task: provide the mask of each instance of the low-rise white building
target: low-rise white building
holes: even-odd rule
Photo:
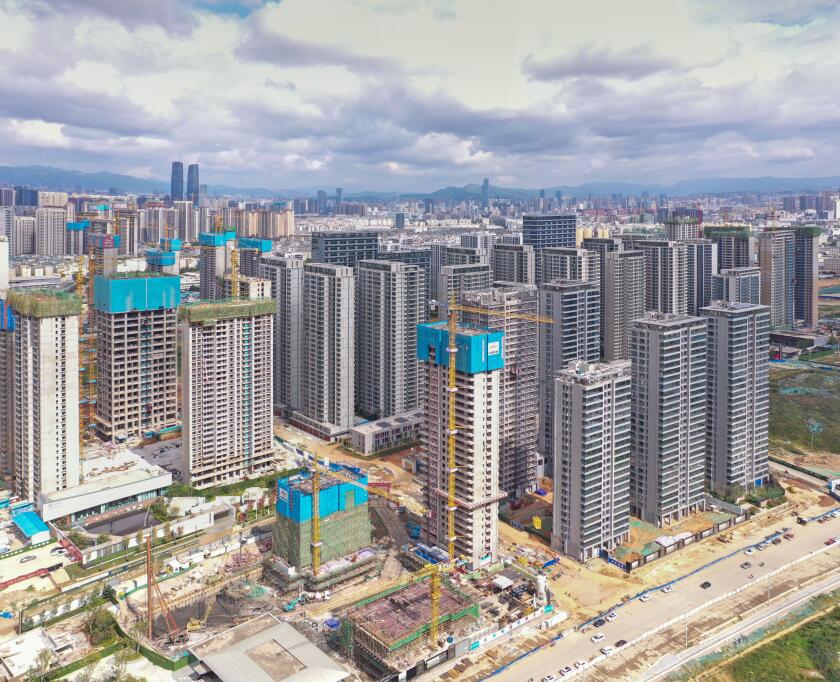
[[[423,409],[419,408],[401,414],[357,425],[352,428],[350,432],[352,448],[363,454],[372,454],[404,445],[408,445],[420,439],[423,420]]]

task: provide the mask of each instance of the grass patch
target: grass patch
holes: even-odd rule
[[[771,442],[787,446],[789,442],[810,450],[812,439],[811,429],[816,422],[820,430],[813,436],[813,448],[840,453],[840,420],[836,419],[840,411],[840,376],[828,371],[804,370],[772,370],[769,377],[770,403],[769,434]]]
[[[245,480],[230,484],[200,490],[178,482],[173,482],[167,492],[167,497],[204,497],[207,501],[219,496],[230,496],[241,495],[246,489],[256,487],[271,489],[276,488],[277,480],[300,473],[303,468],[295,468],[275,473],[267,474],[260,477]]]
[[[815,679],[840,680],[840,665],[836,654],[840,646],[840,608],[835,608],[832,612],[774,641],[762,646],[730,664],[726,669],[734,682],[752,682],[759,679],[765,682],[803,682]]]

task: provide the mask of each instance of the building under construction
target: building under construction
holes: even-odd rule
[[[431,622],[432,607],[429,584],[428,580],[398,586],[372,596],[357,603],[347,615],[342,628],[342,639],[345,647],[360,667],[381,675],[399,673],[409,668],[428,653],[426,646],[436,651],[438,643],[432,644],[427,640]],[[466,594],[445,581],[441,585],[438,622],[441,634],[458,635],[474,626],[479,616],[479,606]]]
[[[371,546],[372,530],[368,510],[367,476],[357,468],[332,464],[329,469],[346,478],[354,479],[357,484],[332,476],[326,471],[319,474],[318,516],[320,520],[321,572],[326,577],[331,571],[343,573],[342,568],[349,568],[357,563],[343,559]],[[312,475],[307,472],[278,480],[277,517],[273,532],[273,554],[290,568],[286,573],[292,575],[312,566],[312,546],[313,486]]]

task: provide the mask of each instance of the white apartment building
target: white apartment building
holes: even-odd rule
[[[650,239],[634,239],[626,247],[642,251],[645,255],[645,276],[646,310],[685,315],[688,309],[687,292],[687,248],[684,242]]]
[[[80,475],[79,388],[79,319],[82,302],[74,295],[43,290],[31,292],[10,292],[8,302],[15,314],[15,327],[13,335],[12,427],[13,431],[12,473],[14,490],[21,498],[36,500],[38,494],[58,491],[78,485]]]
[[[541,250],[539,254],[541,261],[541,283],[546,284],[556,280],[571,280],[600,282],[601,259],[598,253],[581,248],[563,247],[548,247]]]
[[[264,473],[273,466],[272,392],[273,380],[273,323],[277,304],[271,299],[197,303],[181,307],[181,334],[183,411],[182,479],[191,486],[203,488],[241,480]]]
[[[605,270],[602,276],[604,289],[602,297],[604,304],[602,315],[603,343],[603,358],[607,361],[628,359],[631,324],[633,320],[643,317],[645,310],[645,265],[643,251],[613,251],[605,254]]]
[[[554,374],[555,409],[554,482],[552,548],[582,562],[597,558],[602,550],[609,550],[629,539],[630,475],[631,438],[630,433],[631,377],[629,362],[593,363],[575,361]]]
[[[648,311],[645,318],[634,321],[631,333],[630,354],[632,365],[632,403],[631,508],[634,514],[651,523],[666,525],[702,508],[706,459],[707,339],[706,320],[702,318]]]
[[[66,255],[66,212],[64,208],[38,208],[35,212],[35,253],[39,255],[51,255],[55,256]]]
[[[761,289],[761,270],[757,267],[746,267],[740,268],[724,269],[712,277],[712,301],[720,300],[733,302],[759,304]]]
[[[736,486],[745,490],[764,483],[768,478],[768,438],[769,390],[768,381],[770,321],[768,308],[761,305],[716,301],[700,311],[708,324],[708,347],[707,480],[713,490],[727,494]]]

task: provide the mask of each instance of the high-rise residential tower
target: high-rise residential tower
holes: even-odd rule
[[[563,369],[573,360],[596,362],[600,356],[600,292],[597,282],[565,281],[558,280],[542,286],[539,291],[540,303],[540,315],[554,319],[554,324],[539,324],[539,416],[538,449],[543,459],[544,475],[553,476],[554,410],[553,378],[556,371]]]
[[[685,315],[688,308],[687,301],[687,248],[686,243],[654,239],[634,239],[628,246],[635,250],[643,251],[645,258],[645,278],[646,310]]]
[[[460,312],[460,322],[466,326],[504,332],[503,354],[504,366],[500,371],[499,484],[501,490],[513,498],[521,498],[526,491],[535,487],[537,480],[537,431],[538,427],[539,383],[537,376],[539,355],[537,322],[520,316],[537,316],[539,308],[538,290],[533,285],[516,285],[497,283],[492,290],[465,292],[462,298],[463,304],[475,310]]]
[[[757,267],[747,267],[743,268],[723,269],[720,274],[712,276],[712,301],[719,300],[734,302],[758,304],[760,300],[761,286],[761,270]]]
[[[487,289],[491,286],[492,274],[489,264],[464,264],[462,265],[448,265],[442,267],[438,276],[438,297],[439,306],[445,307],[453,298],[459,303],[462,292]]]
[[[494,281],[509,282],[530,285],[535,284],[535,256],[533,247],[522,245],[496,244],[492,252],[492,268]]]
[[[600,269],[600,258],[598,253],[577,248],[549,247],[541,250],[540,254],[541,262],[540,270],[542,279],[540,283],[544,284],[557,280],[570,280],[589,281],[600,283],[601,276]]]
[[[178,420],[177,311],[180,299],[180,278],[155,273],[122,273],[94,278],[94,306],[96,310],[96,341],[97,387],[96,426],[105,439],[117,442],[175,426]]]
[[[79,392],[79,320],[82,302],[75,295],[46,290],[20,292],[9,292],[8,301],[15,315],[12,343],[13,381],[11,388],[13,441],[12,450],[12,483],[15,493],[25,499],[36,500],[39,494],[62,490],[78,485],[80,478]]]
[[[811,326],[816,324],[819,318],[818,302],[819,294],[818,278],[819,274],[819,241],[822,231],[820,227],[800,227],[795,230],[794,293],[794,319],[803,321],[807,325]]]
[[[277,303],[271,299],[202,302],[182,306],[180,310],[183,396],[183,437],[181,470],[183,481],[196,488],[211,487],[263,474],[274,466],[272,390],[273,380],[273,323]]]
[[[66,254],[66,211],[62,208],[42,207],[35,210],[36,227],[35,232],[35,253],[39,255],[52,256],[61,256]]]
[[[686,297],[687,315],[699,315],[699,309],[709,304],[712,299],[712,277],[718,272],[717,253],[717,244],[711,240],[699,239],[685,239],[686,251],[686,284]]]
[[[357,263],[356,274],[355,318],[356,330],[355,350],[356,354],[355,408],[357,413],[370,419],[378,419],[416,409],[421,403],[421,375],[417,352],[417,329],[419,324],[426,321],[425,275],[419,266],[387,261],[367,260]]]
[[[176,161],[172,162],[171,171],[170,199],[172,202],[184,200],[184,187],[183,162]]]
[[[769,306],[772,326],[776,328],[784,327],[791,328],[794,322],[795,282],[795,233],[789,230],[771,230],[761,234],[758,239],[759,264],[761,271],[761,304]]]
[[[235,233],[231,231],[220,233],[200,233],[199,238],[200,253],[199,258],[200,300],[216,300],[224,297],[224,276],[231,270],[231,255],[235,240]]]
[[[277,303],[274,327],[274,404],[287,417],[301,406],[301,351],[303,319],[302,301],[303,291],[304,262],[302,258],[289,258],[273,256],[263,256],[260,265],[262,277],[271,281],[271,296]]]
[[[448,526],[449,424],[449,400],[455,398],[458,423],[455,435],[456,466],[455,472],[455,556],[465,558],[470,568],[490,564],[498,558],[498,503],[505,495],[499,489],[500,373],[504,366],[502,333],[458,326],[456,337],[456,361],[455,392],[450,391],[448,370],[450,359],[447,323],[422,324],[418,333],[418,357],[425,365],[425,387],[423,443],[428,459],[424,474],[425,506],[431,511],[424,522],[427,542],[446,548],[450,537]]]
[[[719,494],[730,495],[764,483],[768,477],[768,426],[769,404],[768,392],[769,338],[770,324],[768,307],[760,305],[716,301],[700,311],[708,325],[708,371],[707,456],[706,478],[710,487]]]
[[[301,405],[299,410],[293,413],[292,420],[295,425],[325,440],[334,441],[348,433],[353,424],[355,388],[355,290],[353,269],[347,266],[311,262],[304,266],[302,304],[303,323],[301,349]]]
[[[706,233],[708,238],[716,242],[718,246],[718,261],[720,270],[750,267],[754,266],[755,248],[755,240],[749,230],[741,227],[708,227]]]
[[[603,357],[608,361],[628,359],[632,321],[644,316],[645,308],[645,261],[643,251],[613,251],[606,254],[605,261],[605,271],[602,277],[605,289],[603,293],[604,305],[601,316]]]
[[[678,520],[703,506],[706,454],[707,374],[707,339],[706,320],[702,318],[648,311],[645,318],[635,321],[631,332],[630,357],[632,364],[632,400],[631,419],[632,447],[631,464],[631,511],[644,520],[662,526]]]
[[[552,548],[579,561],[586,561],[600,556],[601,550],[611,550],[617,545],[629,539],[630,483],[630,454],[631,448],[630,425],[631,378],[629,361],[603,364],[577,360],[555,373],[553,389],[555,394],[554,487]]]
[[[0,298],[0,386],[5,387],[0,392],[0,477],[12,477],[14,444],[13,431],[14,420],[12,410],[14,403],[14,383],[13,364],[15,318],[14,312],[4,298]]]
[[[355,267],[359,261],[375,259],[379,248],[379,232],[374,230],[364,230],[366,231],[313,232],[311,236],[311,250],[312,262]]]
[[[540,252],[545,248],[554,247],[560,247],[575,248],[577,243],[577,218],[575,214],[524,214],[523,219],[523,244],[534,247],[536,259],[536,280],[538,284],[545,281],[541,274],[542,261]]]

